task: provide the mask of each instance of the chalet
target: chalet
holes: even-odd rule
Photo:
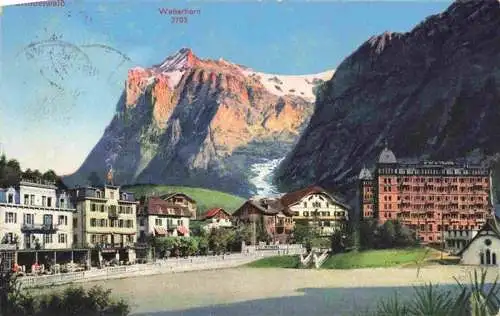
[[[191,210],[187,206],[171,203],[172,199],[166,200],[154,196],[143,199],[139,207],[137,218],[138,225],[137,226],[140,240],[144,241],[147,236],[157,236],[161,237],[166,236],[189,236],[189,225],[192,214]]]
[[[190,218],[192,219],[196,219],[197,209],[197,205],[196,201],[187,195],[183,193],[170,193],[160,196],[160,198],[167,202],[168,202],[173,205],[176,205],[182,207],[186,209],[191,213]]]
[[[296,223],[301,222],[315,227],[321,235],[327,236],[332,234],[336,231],[345,229],[345,226],[348,220],[348,215],[350,207],[339,198],[329,193],[319,186],[313,186],[285,194],[280,199],[281,203],[288,213],[292,214],[293,221]]]
[[[233,214],[237,222],[242,223],[261,223],[265,231],[271,240],[277,242],[284,243],[288,242],[293,229],[293,223],[291,214],[285,209],[278,198],[255,198],[247,201],[238,209]]]
[[[485,224],[458,254],[461,258],[461,263],[468,265],[498,265],[497,255],[500,254],[500,229],[498,225],[498,217],[487,219]]]
[[[232,219],[232,215],[228,213],[228,212],[221,208],[214,208],[209,210],[202,216],[201,220],[203,228],[208,231],[214,228],[226,228],[233,227]]]

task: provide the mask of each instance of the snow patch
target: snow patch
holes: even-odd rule
[[[177,86],[181,79],[185,71],[176,70],[171,72],[165,73],[168,77],[169,78],[168,83],[170,88],[173,89]]]
[[[169,72],[177,70],[181,70],[186,69],[189,65],[189,54],[191,54],[190,49],[184,48],[172,55],[167,57],[162,63],[153,67],[162,72]]]
[[[256,72],[250,69],[242,69],[242,72],[247,76],[258,78],[259,80],[268,91],[278,96],[293,95],[301,97],[310,101],[315,101],[314,87],[323,81],[331,80],[335,70],[326,71],[321,73],[305,75],[288,75],[268,74],[260,72]]]
[[[252,194],[259,196],[267,196],[267,197],[279,194],[278,189],[272,183],[272,177],[276,169],[285,157],[277,159],[267,160],[262,162],[251,164],[250,171],[253,176],[249,178],[249,182],[255,186],[257,190]]]

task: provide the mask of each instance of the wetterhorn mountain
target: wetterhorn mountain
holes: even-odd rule
[[[263,159],[273,159],[283,157],[290,151],[313,112],[315,95],[313,90],[324,80],[330,79],[333,72],[304,76],[280,76],[255,72],[248,68],[222,60],[203,60],[194,55],[190,49],[184,48],[152,68],[134,68],[129,71],[125,89],[117,105],[116,113],[103,135],[76,173],[64,179],[68,185],[86,184],[89,174],[95,172],[102,178],[111,165],[115,171],[115,182],[122,184],[144,183],[200,186],[245,195],[251,194],[252,186],[248,179],[248,170],[252,164]]]
[[[315,111],[307,127],[293,151],[289,154],[277,172],[276,181],[282,189],[291,189],[314,183],[330,188],[340,189],[351,196],[356,187],[354,181],[363,165],[372,166],[383,147],[385,139],[398,158],[415,159],[450,160],[465,158],[478,162],[494,159],[500,152],[500,2],[496,0],[455,2],[443,13],[431,16],[407,33],[386,33],[370,38],[340,64],[331,80],[326,83],[318,94]]]

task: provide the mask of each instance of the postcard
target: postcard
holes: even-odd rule
[[[300,0],[209,1],[56,0],[52,1],[4,0],[0,8],[0,315],[345,315],[498,315],[500,308],[499,278],[500,230],[497,218],[500,170],[500,2],[496,0],[470,1],[338,1]]]

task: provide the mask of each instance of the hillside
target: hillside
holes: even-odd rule
[[[215,60],[198,58],[190,49],[183,48],[160,63],[149,68],[137,67],[129,70],[123,93],[116,106],[116,113],[100,139],[76,173],[63,179],[69,185],[82,184],[93,171],[102,176],[112,166],[115,171],[115,181],[124,184],[144,183],[204,187],[247,196],[255,193],[256,187],[251,183],[249,171],[254,164],[284,157],[292,148],[313,112],[315,91],[323,82],[331,77],[332,71],[313,75],[297,76],[285,76],[262,73],[221,59]]]
[[[340,64],[331,80],[324,85],[318,95],[314,113],[306,129],[295,147],[278,169],[276,181],[282,189],[290,189],[314,183],[338,190],[352,198],[356,188],[355,181],[363,165],[372,166],[383,148],[386,139],[399,161],[421,159],[436,160],[454,160],[461,159],[473,163],[492,163],[500,157],[500,62],[500,2],[496,0],[455,2],[443,13],[429,17],[408,33],[395,33],[387,32],[369,39]]]
[[[124,186],[125,190],[134,193],[137,198],[153,194],[153,193],[162,194],[177,192],[186,194],[195,200],[198,206],[198,215],[201,215],[208,210],[212,208],[218,207],[222,208],[231,213],[241,206],[245,202],[244,198],[237,196],[217,191],[200,188],[177,186],[151,185],[135,185],[133,186]]]

